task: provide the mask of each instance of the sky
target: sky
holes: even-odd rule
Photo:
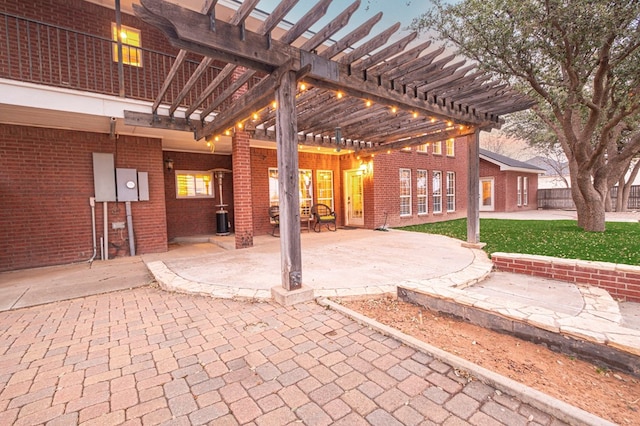
[[[393,36],[392,41],[400,38],[410,32],[407,28],[414,19],[427,11],[430,6],[430,1],[426,0],[361,0],[360,6],[350,20],[348,25],[331,38],[337,40],[346,35],[379,12],[383,12],[383,17],[373,28],[368,37],[381,33],[398,21],[401,25],[401,29]],[[310,28],[314,31],[318,31],[352,4],[354,0],[333,0],[324,18]],[[288,22],[294,22],[305,14],[316,4],[318,0],[301,0],[285,18]],[[270,13],[281,0],[261,0],[258,4],[257,8]]]

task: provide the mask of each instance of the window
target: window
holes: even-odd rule
[[[213,187],[213,174],[209,172],[181,171],[176,171],[176,198],[214,198]]]
[[[317,180],[317,202],[319,203],[328,205],[333,211],[334,207],[333,184],[333,171],[319,170],[316,172]]]
[[[432,153],[435,155],[442,155],[442,142],[440,141],[438,141],[433,143]]]
[[[452,157],[455,155],[455,139],[447,139],[446,142],[446,155]]]
[[[311,207],[313,203],[313,191],[312,174],[311,170],[299,170],[299,192],[300,212],[300,216],[305,218],[310,216]],[[279,197],[278,170],[275,168],[269,168],[269,206],[279,205]]]
[[[129,65],[138,67],[142,67],[141,35],[140,30],[134,28],[121,25],[120,39],[122,44],[123,63]],[[113,43],[113,61],[118,63],[118,47],[117,43],[118,39],[117,27],[116,23],[112,23],[112,40],[116,43]]]
[[[455,172],[447,172],[446,192],[447,198],[447,212],[451,212],[455,211]]]
[[[428,143],[426,144],[422,144],[417,146],[417,152],[426,154],[427,152],[428,154],[428,148],[429,144]]]
[[[400,216],[411,216],[411,169],[400,169],[399,173],[400,183]]]
[[[517,206],[522,206],[522,176],[518,176],[517,179]]]
[[[523,205],[526,206],[528,205],[528,177],[524,177],[523,180]]]
[[[427,182],[428,180],[428,174],[427,170],[417,170],[417,178],[416,176],[417,184],[417,206],[419,215],[428,213],[428,198],[427,200],[428,192]]]
[[[441,183],[442,175],[442,171],[434,171],[433,174],[432,193],[433,191],[433,213],[442,213],[442,181]]]
[[[311,217],[311,208],[313,204],[313,187],[312,170],[299,170],[299,185],[300,195],[299,193],[300,201],[300,213],[301,217]]]

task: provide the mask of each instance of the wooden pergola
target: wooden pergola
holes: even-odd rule
[[[433,49],[429,41],[411,46],[418,33],[413,33],[395,42],[388,41],[400,28],[399,23],[369,38],[370,31],[381,18],[381,12],[357,27],[337,41],[331,38],[346,25],[361,3],[357,0],[317,32],[309,34],[309,29],[326,14],[331,0],[320,0],[296,23],[283,32],[278,26],[299,0],[283,0],[257,28],[249,30],[245,22],[260,0],[245,0],[228,21],[218,19],[215,14],[216,0],[207,0],[199,13],[162,0],[140,0],[142,5],[133,7],[137,15],[163,32],[173,45],[181,49],[174,65],[148,114],[125,112],[126,124],[193,131],[196,139],[215,137],[239,125],[252,132],[252,139],[276,140],[280,193],[280,218],[283,288],[296,291],[302,285],[298,185],[298,144],[346,149],[363,154],[393,150],[463,136],[469,136],[468,211],[468,243],[479,243],[478,172],[479,131],[500,127],[502,115],[532,107],[531,100],[440,48]],[[168,116],[160,116],[157,109],[188,53],[202,55],[202,61],[171,106]],[[213,60],[226,64],[216,78],[197,96],[197,100],[186,108],[185,119],[172,115]]]

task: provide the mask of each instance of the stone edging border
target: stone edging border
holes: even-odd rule
[[[517,398],[522,402],[530,405],[567,423],[594,426],[606,426],[615,424],[606,420],[552,397],[537,390],[500,375],[473,363],[442,350],[367,317],[329,300],[320,298],[316,301],[322,306],[339,312],[359,323],[368,327],[380,333],[394,338],[406,345],[436,358],[455,368],[470,372],[475,377],[484,383]]]

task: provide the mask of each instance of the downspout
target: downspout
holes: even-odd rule
[[[107,260],[109,259],[109,255],[108,248],[109,248],[108,241],[108,210],[107,201],[103,202],[103,207],[104,229],[104,242],[103,240],[104,259],[102,260]]]
[[[125,202],[126,213],[127,225],[129,240],[130,256],[136,256],[135,249],[135,243],[132,219],[131,204],[130,200]]]

